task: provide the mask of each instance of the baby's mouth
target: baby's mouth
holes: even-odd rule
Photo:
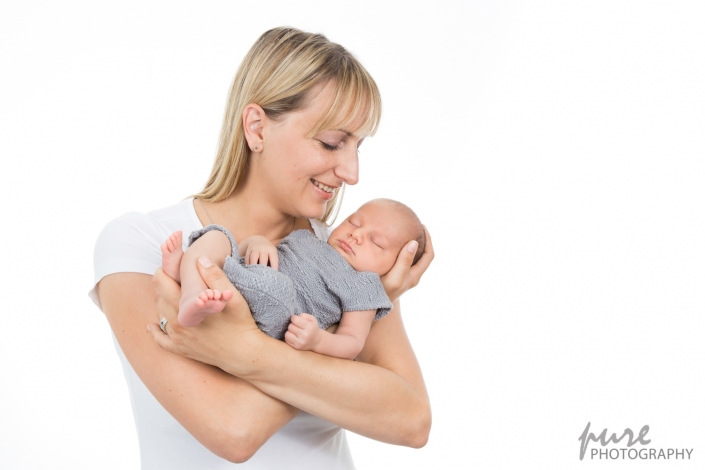
[[[354,255],[354,251],[351,246],[351,245],[346,242],[342,240],[338,240],[341,247],[345,252],[349,253]]]
[[[332,193],[338,188],[328,186],[315,180],[311,178],[310,181],[316,186],[322,190],[328,193]]]

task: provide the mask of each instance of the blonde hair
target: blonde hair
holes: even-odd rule
[[[244,59],[233,81],[229,95],[215,160],[210,176],[202,191],[194,196],[205,201],[217,202],[230,196],[246,177],[251,152],[245,138],[242,116],[245,107],[252,102],[261,106],[268,117],[275,120],[290,112],[306,107],[311,98],[311,90],[318,86],[330,83],[334,86],[333,99],[330,109],[310,131],[310,137],[325,129],[345,129],[360,136],[373,135],[377,130],[381,115],[381,98],[375,82],[361,64],[343,47],[329,41],[324,35],[308,33],[292,28],[275,28],[266,32],[257,40]],[[327,204],[324,214],[319,220],[331,224],[337,215],[344,191],[344,185]],[[348,126],[364,117],[361,128],[351,130]]]

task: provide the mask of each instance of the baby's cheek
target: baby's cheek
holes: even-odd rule
[[[381,275],[383,275],[390,271],[393,267],[396,261],[396,256],[391,253],[385,253],[385,255],[381,258],[382,262],[382,266],[380,270]]]

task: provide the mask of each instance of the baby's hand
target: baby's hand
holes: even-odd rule
[[[324,332],[319,327],[316,318],[308,313],[302,313],[299,315],[292,315],[291,322],[285,335],[285,341],[292,347],[299,350],[315,350],[319,343]]]
[[[278,270],[278,253],[276,247],[265,237],[257,235],[249,238],[245,241],[247,242],[246,251],[244,255],[246,265],[257,264],[266,266],[269,264],[273,269]]]

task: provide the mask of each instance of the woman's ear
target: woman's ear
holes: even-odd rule
[[[263,132],[264,124],[267,118],[263,109],[257,104],[251,103],[246,106],[243,112],[243,124],[245,137],[251,150],[257,152],[261,152],[263,148],[263,140],[264,142]]]

